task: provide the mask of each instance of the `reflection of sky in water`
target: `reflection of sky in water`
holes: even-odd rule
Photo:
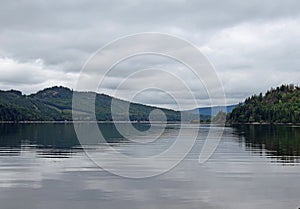
[[[89,208],[176,208],[267,208],[277,209],[288,208],[298,208],[300,204],[299,190],[300,186],[300,166],[296,163],[283,164],[281,160],[273,161],[275,155],[264,149],[260,149],[256,146],[249,149],[249,143],[241,143],[248,140],[246,129],[238,129],[227,128],[220,144],[211,159],[206,164],[198,164],[198,159],[203,140],[199,138],[195,146],[185,160],[174,169],[163,175],[152,178],[137,180],[122,178],[108,173],[96,167],[78,147],[75,143],[69,143],[69,150],[66,145],[62,148],[55,147],[56,152],[50,147],[60,140],[52,141],[50,135],[48,141],[36,138],[44,135],[39,132],[48,129],[48,134],[56,132],[62,134],[63,129],[58,126],[42,128],[34,126],[30,128],[21,128],[22,134],[15,130],[15,134],[5,132],[7,137],[17,140],[21,144],[11,141],[10,146],[3,146],[3,141],[7,140],[3,134],[1,135],[0,176],[0,195],[1,209],[14,208],[34,209],[45,208],[70,208],[74,209]],[[133,144],[127,143],[115,144],[117,150],[136,151],[140,155],[141,150]],[[164,137],[172,137],[176,130],[169,129]],[[119,165],[114,159],[109,159],[109,153],[107,153],[107,162]],[[101,146],[92,150],[105,152]],[[160,140],[155,143],[169,142],[172,140]],[[23,141],[17,137],[25,137],[27,141]],[[243,131],[245,136],[238,135]]]

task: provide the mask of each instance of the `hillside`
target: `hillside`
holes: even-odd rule
[[[87,104],[88,99],[92,96],[96,96],[96,103],[95,107],[97,120],[102,121],[108,121],[112,120],[110,110],[112,97],[102,94],[97,94],[93,92],[74,92],[68,88],[55,86],[57,87],[48,88],[31,95],[23,95],[21,92],[13,90],[9,91],[0,91],[0,121],[55,121],[72,120],[72,100],[73,92],[80,96],[80,101],[83,105]],[[129,116],[132,121],[147,121],[151,111],[155,109],[161,109],[166,115],[168,121],[180,121],[180,112],[167,109],[153,107],[135,103],[130,103],[130,112]],[[89,120],[88,113],[87,113],[79,109],[77,111],[82,120]],[[125,115],[120,114],[118,118],[120,120],[125,119]],[[128,101],[118,100],[121,104],[124,103],[129,104]]]
[[[283,85],[274,89],[269,90],[264,96],[261,92],[259,95],[255,95],[246,99],[245,102],[238,105],[227,118],[229,123],[252,123],[256,122],[263,123],[300,123],[300,88],[295,86],[291,84],[292,85]]]
[[[212,107],[203,107],[191,110],[191,112],[196,112],[196,114],[198,110],[199,114],[209,116],[216,116],[218,112],[222,111],[226,111],[228,113],[232,112],[233,109],[237,107],[237,105],[229,105],[227,106],[214,106],[213,109],[214,107],[214,112],[215,112],[213,115],[212,111]]]
[[[56,110],[46,105],[39,101],[22,94],[21,92],[12,90],[10,91],[0,91],[0,121],[14,121],[37,120],[64,120],[63,116]]]

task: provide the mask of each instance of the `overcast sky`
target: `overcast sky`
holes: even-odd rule
[[[296,0],[292,1],[267,0],[237,1],[197,1],[180,0],[174,1],[155,1],[131,0],[125,1],[105,0],[62,0],[58,1],[40,0],[21,0],[19,1],[1,1],[0,13],[0,89],[15,89],[20,90],[27,94],[54,85],[61,85],[73,88],[76,83],[80,71],[87,60],[95,51],[117,38],[135,33],[146,32],[158,32],[170,34],[180,37],[196,45],[214,66],[224,86],[228,104],[238,103],[254,93],[264,92],[271,87],[277,86],[283,83],[291,83],[300,84],[300,2]],[[136,101],[167,107],[173,107],[164,96],[160,96],[153,91],[149,91],[139,96]],[[198,97],[200,106],[207,106],[207,96],[204,92],[202,100]],[[108,94],[114,85],[108,83],[108,88],[98,90]],[[130,95],[130,87],[127,86],[128,91]],[[126,100],[126,94],[122,95]]]

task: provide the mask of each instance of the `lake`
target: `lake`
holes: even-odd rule
[[[242,125],[230,127],[226,127],[217,149],[208,161],[202,164],[199,163],[199,154],[209,130],[209,125],[201,125],[197,139],[192,149],[181,163],[166,173],[154,177],[137,179],[125,178],[111,173],[101,168],[91,161],[83,148],[88,149],[90,153],[98,153],[116,170],[120,164],[116,159],[112,159],[108,149],[101,142],[89,137],[89,124],[82,124],[82,128],[87,131],[86,145],[81,146],[77,138],[72,124],[0,124],[0,209],[77,209],[88,208],[113,209],[117,208],[130,209],[167,209],[171,208],[190,209],[255,209],[260,208],[269,209],[298,209],[300,205],[300,127],[263,125]],[[116,150],[124,154],[136,157],[156,155],[171,145],[179,130],[178,124],[168,125],[162,135],[161,139],[151,142],[151,146],[140,143],[130,142],[117,132],[113,124],[99,124],[99,128],[107,142]],[[139,124],[135,127],[142,131],[148,131],[149,124]],[[142,141],[151,138],[152,133],[146,136],[135,138]],[[186,125],[184,129],[189,130],[197,125]],[[211,131],[218,131],[219,127],[215,126]],[[137,165],[126,165],[129,167]]]

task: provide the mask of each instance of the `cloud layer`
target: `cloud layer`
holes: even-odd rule
[[[167,33],[181,37],[196,45],[205,54],[215,67],[218,74],[224,85],[228,104],[237,103],[253,93],[258,93],[283,83],[292,83],[299,84],[300,76],[300,28],[299,1],[252,1],[187,1],[183,0],[158,2],[130,0],[126,1],[106,1],[80,0],[75,2],[70,0],[58,1],[10,1],[2,2],[0,10],[0,89],[18,89],[28,93],[53,85],[63,85],[74,87],[80,71],[85,62],[95,51],[111,41],[122,36],[140,32],[151,31]],[[144,95],[140,94],[137,101],[155,105],[162,105],[168,107],[174,107],[167,101],[162,101],[163,96],[153,96],[160,95],[148,90]],[[107,89],[101,89],[105,93],[110,93],[109,89],[119,82],[118,77],[122,78],[122,73],[111,77],[111,83],[107,83]],[[170,63],[147,59],[143,62],[150,62],[152,66],[169,67]],[[204,106],[209,104],[207,96],[203,91],[199,96],[199,103]],[[137,66],[142,62],[134,62],[122,65],[124,72],[132,69],[132,65]],[[127,93],[122,94],[125,99],[130,96],[130,87],[127,86]],[[159,75],[152,75],[153,79],[159,79]],[[163,48],[163,43],[158,44]]]

